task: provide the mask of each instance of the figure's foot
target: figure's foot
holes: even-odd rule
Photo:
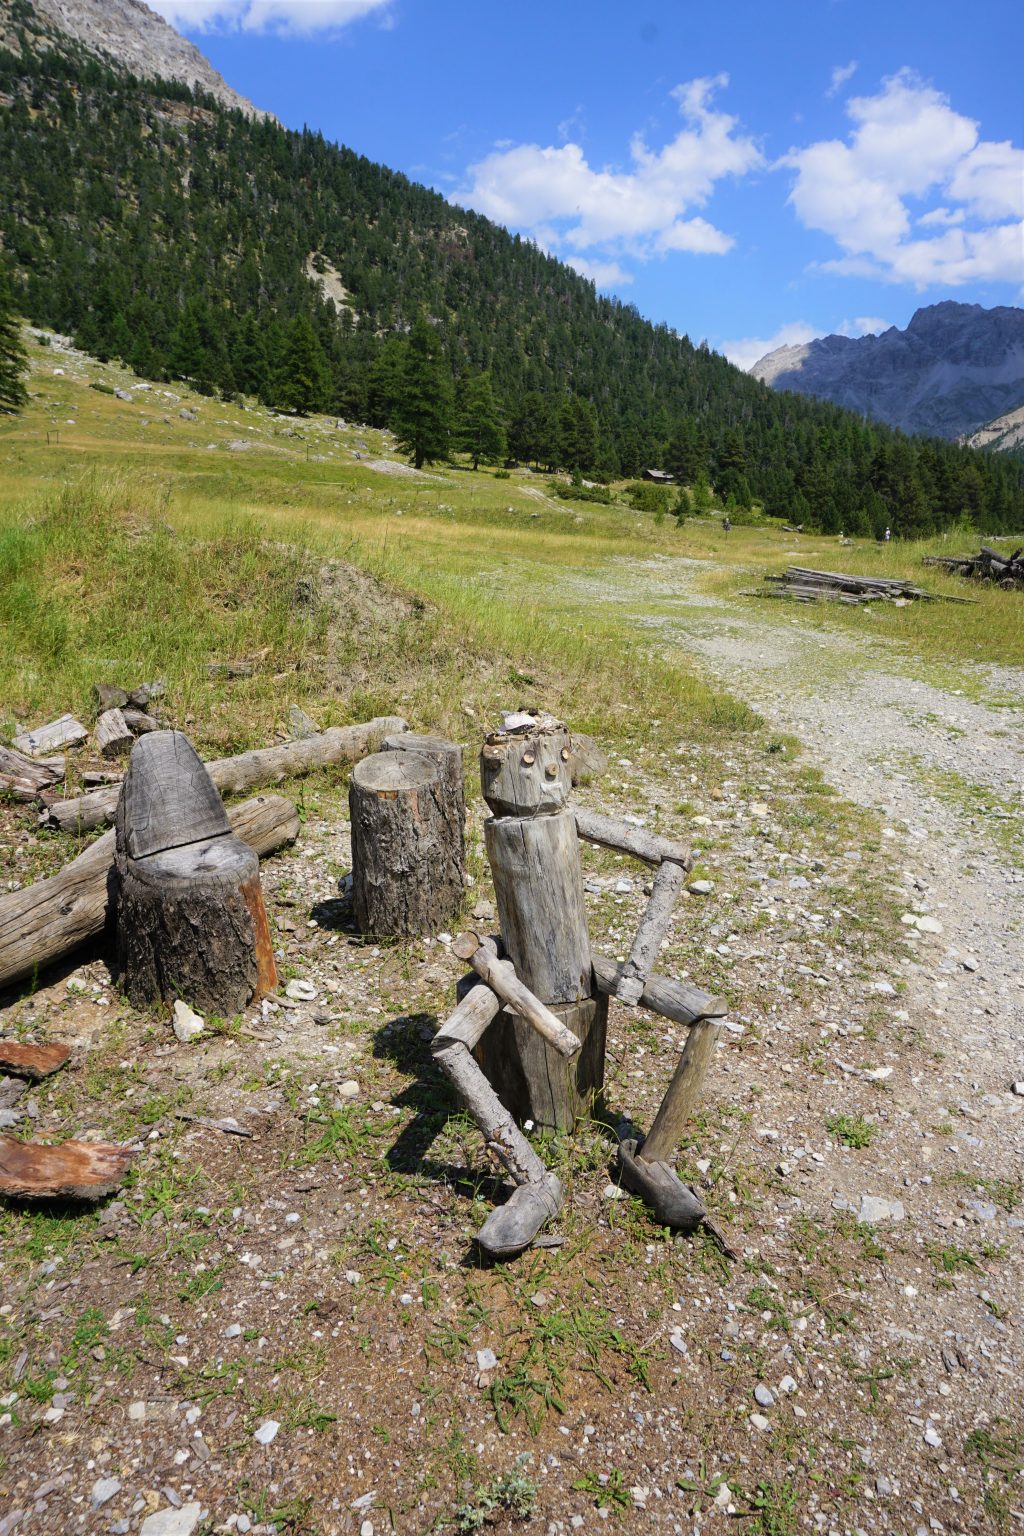
[[[627,1140],[620,1143],[619,1158],[622,1185],[642,1199],[651,1209],[660,1224],[681,1231],[690,1232],[706,1221],[706,1212],[703,1204],[692,1188],[682,1183],[672,1166],[664,1162],[645,1162],[637,1152],[637,1141]]]
[[[548,1172],[542,1180],[518,1186],[505,1204],[492,1212],[478,1234],[476,1241],[490,1258],[506,1258],[514,1256],[530,1245],[544,1224],[562,1208],[562,1186],[556,1175]]]

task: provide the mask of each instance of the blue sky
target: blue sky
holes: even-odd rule
[[[773,345],[831,332],[854,334],[907,323],[916,307],[949,298],[991,306],[1024,300],[1024,7],[1015,0],[775,0],[728,0],[545,0],[149,0],[200,47],[235,88],[294,128],[304,123],[533,238],[651,318],[709,343],[746,366]]]

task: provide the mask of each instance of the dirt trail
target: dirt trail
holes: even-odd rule
[[[962,1071],[997,1092],[1024,1077],[1024,872],[1020,855],[1024,830],[1024,671],[1010,668],[978,667],[989,694],[1005,703],[996,709],[913,676],[895,647],[872,636],[862,639],[809,626],[804,615],[782,622],[764,617],[762,605],[712,598],[695,590],[705,563],[691,560],[622,561],[617,564],[615,588],[602,583],[601,598],[635,606],[637,627],[658,629],[670,647],[697,654],[709,674],[755,708],[768,722],[798,736],[827,780],[847,798],[884,815],[909,909],[936,917],[943,930],[932,965],[906,961],[910,1001],[931,1014],[930,1039],[946,1053],[947,1070],[930,1080],[934,1094],[948,1097]],[[1022,1129],[1019,1122],[1013,1160],[1019,1157]]]

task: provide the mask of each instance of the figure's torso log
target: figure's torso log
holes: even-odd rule
[[[450,799],[443,789],[436,762],[420,753],[384,752],[363,759],[353,772],[349,795],[352,840],[353,899],[359,931],[373,938],[435,934],[456,919],[463,900],[462,827],[451,815]]]
[[[158,731],[137,740],[122,788],[116,818],[117,945],[122,987],[134,1007],[180,999],[201,1010],[229,1016],[241,1011],[256,994],[275,990],[277,977],[256,854],[233,834],[217,789],[188,739],[178,731]]]

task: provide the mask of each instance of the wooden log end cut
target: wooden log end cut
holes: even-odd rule
[[[0,1193],[9,1198],[23,1200],[74,1199],[96,1201],[115,1191],[122,1183],[134,1154],[129,1148],[109,1144],[75,1141],[54,1145],[19,1141],[10,1136],[0,1136]]]

